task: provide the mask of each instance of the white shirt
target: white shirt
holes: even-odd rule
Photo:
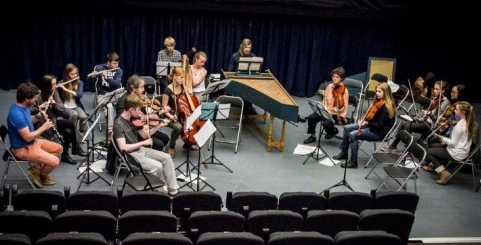
[[[451,157],[457,161],[461,161],[467,158],[470,152],[470,148],[473,140],[468,140],[467,129],[467,122],[463,119],[459,121],[453,128],[450,138],[444,137],[441,138],[442,143],[447,144],[447,150]]]

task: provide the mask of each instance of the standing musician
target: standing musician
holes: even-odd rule
[[[349,124],[344,126],[344,133],[343,140],[341,144],[341,151],[338,155],[333,157],[334,160],[347,159],[348,151],[349,146],[351,150],[351,158],[346,167],[344,162],[340,167],[357,168],[358,164],[357,160],[358,154],[358,140],[378,141],[383,139],[395,122],[395,117],[396,111],[394,101],[389,85],[386,83],[379,83],[376,87],[376,91],[375,100],[367,112],[364,118],[357,123]]]
[[[74,64],[70,63],[65,66],[63,72],[62,79],[59,83],[58,86],[60,89],[59,93],[66,109],[66,110],[70,115],[69,119],[73,121],[78,126],[79,132],[83,133],[87,130],[87,125],[85,122],[87,118],[84,107],[82,103],[81,98],[83,97],[84,85],[83,81],[80,80],[78,68]]]
[[[71,158],[68,152],[71,144],[72,147],[71,152],[73,155],[86,156],[87,154],[80,146],[77,140],[76,127],[75,123],[69,119],[70,114],[66,111],[64,106],[56,89],[57,87],[57,80],[55,76],[51,75],[45,75],[42,80],[42,85],[40,91],[40,96],[37,102],[39,105],[45,102],[49,103],[49,108],[46,108],[46,112],[49,117],[54,123],[56,129],[63,139],[62,146],[63,144],[63,151],[61,159],[64,162],[71,164],[76,164],[77,162]],[[44,134],[45,138],[52,139],[52,135]]]
[[[148,125],[139,128],[132,123],[131,119],[143,116],[141,110],[142,104],[138,96],[134,94],[130,94],[125,100],[124,105],[124,109],[121,115],[115,120],[114,135],[116,142],[120,150],[130,153],[132,157],[136,158],[142,166],[142,168],[150,172],[158,177],[165,182],[168,188],[168,194],[172,196],[178,193],[179,186],[176,180],[175,169],[172,159],[168,154],[161,151],[149,148],[153,143],[150,136],[162,126],[161,123],[148,132],[145,129]],[[143,140],[139,140],[138,134],[140,134]]]
[[[458,120],[457,124],[454,126],[450,137],[445,137],[437,134],[433,134],[440,139],[441,144],[435,144],[427,150],[427,159],[429,163],[421,167],[426,171],[436,173],[438,174],[437,184],[445,184],[451,175],[440,162],[443,160],[448,161],[450,160],[461,161],[467,158],[469,154],[475,133],[474,118],[474,114],[473,107],[468,102],[462,101],[457,103],[454,111]]]
[[[332,83],[327,86],[325,91],[323,91],[323,104],[328,113],[332,116],[335,121],[329,120],[317,112],[313,113],[307,117],[308,125],[307,133],[311,136],[304,141],[305,144],[316,142],[315,129],[318,122],[323,121],[322,124],[326,132],[325,139],[330,139],[338,133],[338,129],[333,125],[336,123],[343,125],[347,123],[346,116],[349,98],[348,90],[347,89],[342,82],[345,77],[345,70],[341,67],[337,67],[331,71]]]
[[[398,130],[405,130],[412,133],[414,132],[422,134],[422,139],[426,138],[426,137],[431,131],[431,127],[436,120],[437,122],[438,114],[443,113],[450,104],[449,100],[444,94],[448,86],[448,82],[446,81],[439,80],[435,82],[434,87],[433,93],[434,97],[431,102],[429,107],[427,108],[423,117],[420,122],[402,122]],[[396,137],[389,147],[389,149],[396,149],[401,140],[396,134]]]
[[[183,85],[185,77],[185,71],[180,67],[175,67],[172,71],[167,77],[169,84],[165,89],[162,95],[162,107],[171,107],[172,111],[165,114],[170,121],[171,122],[167,125],[172,128],[168,152],[172,157],[175,157],[175,148],[176,142],[180,135],[180,133],[183,127],[181,122],[178,121],[178,99],[183,92]]]
[[[158,56],[157,61],[168,62],[179,62],[183,59],[182,58],[181,52],[175,49],[176,43],[175,39],[174,38],[169,36],[165,38],[163,43],[164,47],[164,49],[163,49],[158,52]],[[168,81],[165,77],[159,76],[159,83],[160,87],[159,89],[159,93],[163,92],[168,83]]]
[[[207,60],[207,55],[206,53],[202,51],[197,51],[194,57],[193,63],[194,64],[190,65],[190,70],[192,74],[193,80],[193,93],[197,98],[200,103],[204,101],[206,101],[207,97],[206,95],[202,95],[206,88],[205,83],[205,79],[207,75],[207,71],[204,67]]]
[[[103,64],[96,65],[93,72],[88,75],[90,77],[97,77],[96,87],[98,93],[97,97],[97,101],[101,101],[105,94],[106,93],[114,91],[122,86],[122,80],[123,72],[119,65],[120,59],[119,55],[115,52],[111,52],[107,54],[107,62]],[[108,132],[106,142],[105,140],[104,145],[108,145],[111,139],[112,131],[114,120],[114,105],[116,102],[115,97],[106,105],[107,109],[107,117],[108,119],[107,124],[107,128]]]
[[[151,103],[144,94],[145,92],[145,82],[140,76],[133,74],[127,81],[127,93],[125,93],[118,99],[116,107],[117,114],[116,119],[120,116],[124,110],[124,103],[127,96],[131,95],[135,95],[139,98],[142,103],[144,109],[143,113],[147,115],[147,107],[152,107]],[[169,136],[162,132],[158,130],[152,134],[153,148],[158,150],[163,151],[165,147],[169,141]],[[161,124],[161,127],[166,126],[169,122],[168,118],[161,121],[159,121],[158,116],[167,112],[169,108],[155,108],[160,110],[156,112],[160,114],[151,114],[157,116],[154,118],[149,117],[151,121],[151,125]],[[157,103],[161,103],[154,99]],[[144,121],[147,122],[147,120]]]
[[[46,185],[54,185],[56,182],[49,176],[54,169],[60,164],[60,156],[63,150],[61,145],[51,141],[39,138],[42,133],[53,127],[52,121],[45,117],[45,122],[37,129],[34,129],[33,122],[37,122],[41,117],[40,113],[34,116],[31,115],[29,107],[35,104],[39,93],[38,87],[31,83],[22,83],[17,87],[16,102],[11,105],[7,118],[8,133],[11,144],[11,149],[16,158],[36,163],[28,171],[33,178],[33,182],[39,189]]]

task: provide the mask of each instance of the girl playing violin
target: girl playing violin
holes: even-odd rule
[[[376,95],[375,100],[363,119],[358,121],[358,123],[349,124],[344,126],[344,131],[343,140],[341,144],[341,151],[338,155],[333,157],[334,160],[347,159],[349,147],[351,150],[351,158],[346,167],[344,162],[340,167],[357,168],[358,146],[358,140],[379,141],[383,139],[395,122],[395,113],[396,115],[394,100],[390,89],[388,83],[379,83],[376,87]]]
[[[175,67],[172,71],[167,77],[169,84],[164,90],[162,97],[162,106],[169,106],[173,111],[173,113],[168,113],[164,114],[171,120],[168,126],[172,128],[169,146],[168,152],[173,158],[176,154],[175,149],[176,142],[180,135],[182,128],[182,124],[177,119],[177,100],[183,92],[182,86],[184,82],[185,76],[185,71],[180,67]]]
[[[140,99],[145,97],[144,92],[145,94],[145,81],[140,76],[133,74],[127,81],[127,93],[124,93],[118,100],[116,105],[117,117],[124,111],[124,104],[127,96],[131,95],[135,95]],[[153,143],[153,148],[160,151],[163,151],[165,147],[168,143],[169,139],[168,135],[158,130],[157,130],[151,136]],[[160,122],[161,126],[160,127],[167,125],[169,119],[165,119],[165,122]],[[162,114],[166,112],[163,108],[157,113]],[[146,121],[139,119],[138,121],[145,125]],[[146,139],[138,139],[142,141]],[[150,104],[146,106],[151,106]],[[141,125],[135,125],[140,126]]]
[[[343,125],[347,122],[346,118],[349,96],[347,89],[342,82],[345,77],[345,70],[341,67],[337,67],[331,71],[332,79],[332,83],[327,86],[323,96],[323,104],[325,108],[335,121],[330,120],[317,112],[313,113],[307,117],[308,125],[307,133],[311,136],[304,141],[305,144],[316,142],[315,129],[318,122],[322,121],[322,124],[326,133],[325,139],[330,139],[338,133],[338,129],[333,126],[337,123]]]
[[[444,94],[448,86],[448,82],[446,81],[439,80],[435,82],[433,91],[434,99],[432,100],[430,105],[425,112],[425,116],[423,117],[423,121],[419,122],[404,122],[400,124],[399,130],[405,130],[412,133],[414,132],[422,134],[421,138],[425,139],[431,131],[432,122],[436,122],[439,113],[443,113],[450,104],[449,100]],[[388,149],[396,149],[398,144],[401,139],[396,136],[395,140],[391,144]]]

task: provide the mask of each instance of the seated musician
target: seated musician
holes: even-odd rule
[[[137,95],[143,104],[144,114],[146,114],[146,107],[152,108],[154,105],[151,105],[144,94],[145,90],[145,82],[142,78],[137,75],[131,75],[127,81],[127,93],[125,93],[117,100],[116,109],[117,114],[116,117],[117,118],[121,115],[124,110],[124,103],[126,98],[130,95]],[[169,141],[169,136],[164,133],[160,131],[156,131],[152,136],[153,148],[158,150],[163,151],[165,147]],[[167,125],[169,120],[164,118],[165,121],[155,121],[155,124],[159,123],[163,126]],[[161,110],[157,111],[154,115],[158,115],[163,114],[167,111],[162,108],[155,108]],[[159,119],[156,117],[151,120]],[[160,104],[156,99],[155,101]],[[154,106],[159,106],[158,104]]]
[[[313,113],[307,117],[308,125],[307,133],[311,136],[304,141],[305,144],[316,142],[315,129],[318,122],[322,121],[322,124],[326,133],[325,139],[330,139],[338,133],[338,129],[333,125],[336,123],[343,125],[347,123],[346,115],[349,99],[348,91],[342,82],[345,77],[345,70],[341,67],[337,67],[331,71],[332,83],[327,86],[323,96],[323,104],[326,110],[332,117],[335,121],[326,118],[317,112]]]
[[[207,60],[207,55],[206,53],[202,51],[198,51],[195,55],[193,60],[193,64],[189,66],[192,73],[193,83],[193,92],[195,96],[196,96],[199,102],[200,103],[206,101],[207,97],[206,95],[202,95],[206,88],[205,83],[205,79],[207,75],[207,71],[204,67]]]
[[[54,185],[56,182],[49,176],[52,172],[60,163],[60,156],[63,150],[61,145],[51,141],[39,138],[42,133],[54,127],[53,122],[47,119],[38,129],[34,130],[33,122],[37,122],[40,118],[40,114],[32,116],[28,108],[36,102],[39,92],[38,88],[32,83],[22,83],[17,87],[16,102],[12,104],[9,110],[7,118],[8,133],[11,144],[11,149],[15,157],[35,163],[28,171],[33,178],[33,182],[36,187],[41,188],[45,185]]]
[[[61,141],[63,146],[63,152],[61,158],[62,162],[73,164],[77,163],[69,154],[68,150],[72,145],[71,152],[73,155],[86,156],[87,154],[80,146],[79,141],[77,138],[77,131],[76,124],[69,119],[70,114],[65,110],[65,106],[61,100],[57,90],[57,80],[55,76],[51,75],[43,75],[40,93],[40,95],[37,102],[39,105],[43,103],[49,103],[48,108],[45,108],[47,114],[54,124],[57,131],[62,137]],[[42,136],[52,141],[56,135],[44,133]]]
[[[158,150],[149,148],[152,146],[153,142],[149,136],[148,125],[145,125],[139,128],[132,123],[131,119],[143,116],[141,110],[142,104],[138,96],[134,94],[130,94],[125,100],[124,105],[124,109],[121,115],[115,120],[114,135],[117,145],[118,143],[119,150],[129,152],[142,166],[142,168],[159,177],[168,187],[168,194],[172,196],[178,193],[179,186],[176,180],[175,169],[172,159],[168,154]],[[160,124],[150,129],[150,136],[155,132],[159,130],[162,125]],[[137,134],[140,134],[144,140],[140,141]]]
[[[362,120],[359,120],[358,123],[349,124],[344,126],[344,133],[341,145],[341,151],[338,155],[333,157],[334,160],[347,159],[349,147],[351,150],[351,158],[346,167],[344,162],[340,167],[357,168],[358,164],[357,160],[358,154],[358,140],[379,141],[384,138],[394,124],[396,111],[393,97],[388,84],[383,82],[378,84],[376,87],[376,92],[375,99],[373,103]]]
[[[246,38],[241,41],[241,42],[239,46],[239,50],[232,55],[229,63],[228,70],[229,71],[234,71],[237,69],[240,57],[256,57],[256,55],[255,54],[251,52],[252,46],[252,41]],[[244,100],[244,111],[243,113],[247,115],[253,115],[257,114],[257,113],[253,106],[252,102],[250,102],[246,100]]]
[[[450,136],[446,137],[437,134],[433,134],[440,139],[441,144],[435,144],[427,150],[427,164],[421,167],[426,171],[436,173],[438,174],[437,184],[444,184],[449,179],[451,175],[439,161],[448,161],[450,160],[461,161],[467,158],[469,154],[475,132],[474,129],[474,114],[473,107],[468,102],[462,101],[456,103],[456,107],[454,111],[458,120],[458,121],[454,127]]]
[[[185,79],[185,71],[180,67],[175,67],[172,71],[167,77],[169,84],[165,89],[162,95],[162,107],[171,107],[171,112],[164,113],[171,122],[167,125],[172,128],[168,152],[172,157],[175,157],[175,148],[176,142],[179,137],[183,127],[182,124],[185,123],[179,121],[180,117],[178,117],[178,99],[184,91],[183,86]],[[190,147],[191,146],[183,145],[186,147]]]
[[[398,130],[405,130],[412,133],[414,132],[423,134],[422,135],[421,139],[425,139],[428,134],[431,133],[431,128],[438,118],[438,114],[443,113],[450,104],[449,100],[444,94],[448,86],[448,82],[446,81],[439,80],[435,82],[434,87],[433,93],[435,97],[431,102],[430,106],[426,109],[425,114],[419,121],[414,122],[402,122]],[[389,148],[395,150],[397,146],[401,140],[397,135],[394,141],[390,144]]]

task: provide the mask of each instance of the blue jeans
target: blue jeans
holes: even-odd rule
[[[359,136],[357,133],[358,127],[358,123],[350,124],[344,126],[343,140],[341,144],[341,149],[347,152],[348,146],[351,151],[351,156],[350,161],[357,161],[358,155],[359,144],[358,143],[359,140],[374,141],[381,141],[385,135],[380,135],[376,133],[370,131],[370,127],[364,125]]]

